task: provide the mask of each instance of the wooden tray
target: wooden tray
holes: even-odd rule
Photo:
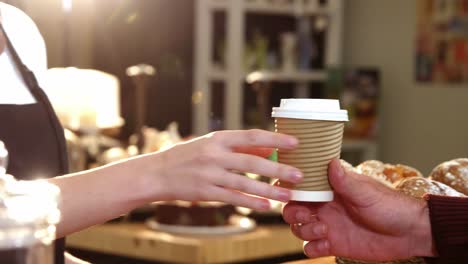
[[[117,224],[107,224],[93,227],[67,237],[67,247],[103,253],[153,261],[183,263],[216,263],[239,262],[270,258],[291,254],[297,254],[302,252],[302,241],[293,236],[288,225],[268,226],[260,226],[249,232],[224,236],[185,236],[150,230],[143,224],[121,223]]]

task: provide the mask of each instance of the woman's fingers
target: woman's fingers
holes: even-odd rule
[[[225,168],[238,171],[247,172],[253,173],[268,177],[275,178],[285,181],[296,183],[300,182],[302,179],[302,174],[300,170],[291,166],[275,162],[262,158],[246,154],[235,153],[232,153],[219,157],[220,162]]]
[[[214,184],[219,185],[226,188],[239,191],[253,195],[280,201],[285,202],[289,202],[291,195],[291,191],[280,187],[273,186],[263,182],[256,181],[244,176],[226,171],[225,173],[219,176],[222,176],[215,180]]]
[[[271,155],[273,154],[274,150],[273,148],[257,147],[234,147],[233,150],[235,152],[253,155],[265,158],[267,158]]]
[[[220,201],[237,206],[244,207],[260,211],[265,211],[271,209],[270,202],[266,199],[252,196],[236,191],[221,187],[211,186],[214,188],[210,188],[209,192],[212,200]]]
[[[287,149],[292,149],[298,145],[298,140],[294,137],[278,133],[272,132],[256,129],[250,130],[224,131],[215,132],[211,135],[215,140],[219,139],[225,146],[230,148],[241,147],[253,146],[258,147],[265,147]]]
[[[321,257],[330,256],[330,243],[329,241],[325,239],[320,239],[322,240],[318,240],[307,242],[305,242],[304,247],[304,253],[310,258],[316,258]]]

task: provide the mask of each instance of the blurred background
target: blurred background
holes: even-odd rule
[[[41,78],[69,133],[69,143],[79,147],[71,148],[76,154],[70,158],[77,170],[104,164],[128,156],[160,149],[187,138],[216,130],[254,128],[274,129],[270,108],[279,105],[280,98],[336,98],[349,111],[351,119],[346,128],[342,157],[354,165],[366,160],[375,159],[390,163],[402,163],[417,168],[426,176],[438,163],[455,158],[468,156],[468,1],[464,0],[348,0],[45,0],[10,0],[5,2],[21,8],[36,22],[46,42],[49,71]],[[99,103],[66,109],[77,96]],[[89,82],[71,84],[71,80],[84,80],[89,77]],[[97,72],[80,72],[91,68]],[[77,94],[72,99],[67,93]],[[100,126],[98,120],[108,124]]]
[[[49,68],[70,66],[96,69],[116,75],[120,83],[121,114],[126,121],[120,137],[124,138],[133,132],[133,83],[126,73],[126,68],[136,64],[145,63],[154,66],[158,73],[149,81],[146,125],[163,130],[173,120],[178,123],[181,134],[185,136],[198,132],[207,132],[213,128],[239,128],[255,124],[257,118],[253,112],[257,105],[254,89],[248,85],[237,84],[243,95],[230,112],[241,112],[243,117],[234,117],[235,121],[226,126],[228,117],[221,117],[228,108],[223,96],[231,75],[220,69],[229,57],[226,39],[242,40],[243,51],[236,51],[242,58],[238,69],[228,69],[245,77],[254,70],[281,69],[281,35],[286,43],[285,33],[300,33],[298,19],[292,6],[290,15],[286,9],[272,7],[269,11],[247,12],[240,21],[231,22],[242,27],[231,33],[225,9],[230,9],[230,4],[222,4],[212,10],[196,10],[202,1],[180,0],[167,1],[163,0],[82,0],[78,1],[66,0],[11,0],[6,2],[19,7],[34,19],[46,40]],[[306,28],[312,39],[304,42],[311,47],[301,51],[310,58],[308,62],[297,62],[297,66],[325,72],[370,70],[377,73],[378,105],[377,109],[379,129],[373,136],[376,140],[378,158],[388,162],[403,162],[414,166],[427,173],[437,162],[466,154],[468,145],[466,134],[468,127],[464,114],[468,107],[466,81],[422,80],[417,78],[418,33],[422,31],[420,24],[429,21],[421,18],[425,3],[431,2],[436,12],[439,4],[465,1],[378,1],[355,0],[343,3],[342,12],[337,21],[336,43],[326,43],[327,28],[336,21],[326,13],[310,18],[311,22]],[[335,90],[341,90],[345,79],[334,76],[297,76],[293,73],[283,78],[285,82],[271,83],[269,106],[278,105],[280,97],[294,97],[293,86],[303,79],[309,81],[307,96],[337,96]],[[203,128],[197,128],[192,98],[196,99],[201,83],[207,83],[212,91],[210,105]],[[334,88],[330,94],[323,88],[328,82]],[[197,17],[197,12],[206,15],[205,20]],[[325,61],[326,53],[332,53],[330,61]],[[451,8],[449,4],[442,12],[449,13]],[[300,35],[291,41],[298,43]],[[197,29],[197,22],[205,24]],[[198,39],[203,47],[196,47]],[[253,53],[248,60],[246,53]],[[319,5],[328,1],[318,1]]]

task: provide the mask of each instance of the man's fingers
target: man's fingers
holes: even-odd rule
[[[299,238],[306,241],[311,241],[323,239],[327,237],[328,229],[327,225],[322,222],[318,221],[317,221],[306,224],[298,225],[293,225],[292,228],[294,234]]]
[[[308,203],[292,202],[288,202],[283,209],[283,218],[287,223],[292,224],[301,224],[313,222],[318,211],[318,208],[323,204],[317,203]]]
[[[310,258],[316,258],[321,257],[330,256],[330,243],[329,241],[325,239],[320,239],[322,240],[318,240],[307,242],[305,242],[304,247],[304,253]]]

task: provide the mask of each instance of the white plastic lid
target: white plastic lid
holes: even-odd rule
[[[272,113],[272,117],[279,118],[285,118],[302,119],[313,120],[336,121],[348,121],[348,111],[340,109],[340,105],[338,100],[328,99],[282,99],[279,107],[274,107]]]
[[[333,201],[334,197],[333,191],[310,191],[292,190],[292,195],[291,200],[293,201],[314,202],[328,202]]]

